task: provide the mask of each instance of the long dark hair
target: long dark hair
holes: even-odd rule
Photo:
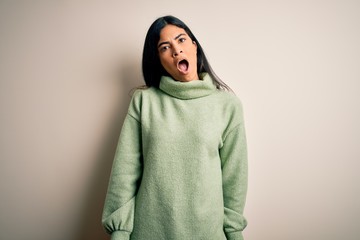
[[[165,75],[169,75],[163,67],[159,59],[157,45],[160,38],[160,33],[163,28],[168,24],[174,25],[180,28],[184,29],[191,39],[191,40],[196,42],[197,48],[197,69],[198,75],[203,72],[207,72],[213,80],[217,88],[231,91],[230,87],[225,84],[214,72],[211,67],[199,42],[184,22],[177,18],[171,15],[158,18],[158,19],[153,22],[148,31],[146,36],[144,45],[142,63],[142,69],[145,82],[148,87],[152,86],[158,88],[160,82],[161,76]]]

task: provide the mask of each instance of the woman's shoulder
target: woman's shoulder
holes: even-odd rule
[[[143,87],[139,87],[131,91],[131,101],[130,105],[131,105],[139,107],[142,105],[144,99],[149,100],[157,96],[158,94],[158,89],[155,88],[155,87],[151,87],[141,86]]]
[[[218,101],[225,106],[237,109],[242,109],[243,107],[242,102],[238,96],[233,92],[225,90],[217,90],[217,92],[216,96],[218,97]]]
[[[154,87],[150,87],[143,85],[145,86],[141,86],[136,88],[132,90],[132,98],[142,98],[140,97],[156,94],[157,89]]]

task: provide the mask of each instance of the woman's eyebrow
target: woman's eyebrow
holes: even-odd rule
[[[169,41],[165,41],[163,42],[162,42],[158,44],[158,48],[163,45],[166,44],[170,44],[170,42]],[[174,40],[176,40],[182,36],[187,34],[184,33],[181,33],[175,37]]]
[[[182,33],[180,34],[173,39],[176,40],[182,36],[187,34],[184,33]]]

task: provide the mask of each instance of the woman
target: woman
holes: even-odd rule
[[[151,25],[146,36],[143,54],[143,73],[147,88],[134,92],[122,129],[114,161],[105,203],[102,222],[107,232],[111,234],[113,240],[127,239],[136,240],[200,240],[243,239],[242,232],[247,223],[243,215],[247,186],[247,157],[245,133],[241,103],[221,80],[213,72],[198,41],[187,26],[180,20],[172,16],[166,16],[158,19]]]

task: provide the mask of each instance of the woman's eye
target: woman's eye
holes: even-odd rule
[[[180,37],[179,42],[185,42],[187,40],[185,38],[181,38]]]
[[[170,46],[164,46],[160,48],[161,53],[162,52],[165,52],[169,47]]]

